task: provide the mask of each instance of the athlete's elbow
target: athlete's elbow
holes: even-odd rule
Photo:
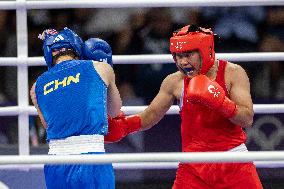
[[[252,113],[248,113],[246,117],[244,118],[242,124],[240,125],[244,128],[251,128],[253,124],[253,115],[254,117],[253,111]]]
[[[245,128],[251,128],[253,124],[253,119],[250,119],[245,122],[244,123],[242,127]]]

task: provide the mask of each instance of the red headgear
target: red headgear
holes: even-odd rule
[[[184,52],[197,50],[200,52],[202,60],[202,66],[200,72],[202,74],[206,74],[209,69],[213,66],[215,60],[214,41],[214,36],[213,32],[209,29],[205,29],[188,25],[179,30],[179,31],[173,33],[173,37],[170,38],[170,50],[174,58],[174,59],[176,63],[175,54],[178,53],[182,53]]]

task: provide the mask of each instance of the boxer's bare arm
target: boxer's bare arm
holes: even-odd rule
[[[229,77],[231,87],[230,90],[230,99],[236,103],[237,107],[237,115],[230,119],[232,122],[243,127],[251,127],[253,120],[254,113],[253,109],[253,105],[250,93],[250,84],[249,79],[245,71],[241,66],[234,64],[229,63],[228,66],[229,66],[226,71],[226,76],[231,76]]]
[[[107,105],[108,113],[109,113],[111,117],[115,117],[118,115],[119,115],[122,104],[122,103],[119,92],[115,83],[115,74],[112,67],[108,64],[101,62],[94,62],[93,64],[95,68],[101,77],[108,87],[108,96]]]
[[[30,91],[30,93],[31,99],[37,111],[42,124],[44,127],[45,128],[47,128],[47,125],[42,113],[39,107],[38,106],[36,98],[35,89],[35,87],[36,83],[34,83]]]
[[[138,115],[141,117],[141,121],[142,125],[141,130],[145,130],[149,129],[161,120],[165,114],[169,109],[173,103],[175,99],[174,92],[175,82],[173,73],[165,78],[161,85],[159,92],[149,106],[142,112]]]

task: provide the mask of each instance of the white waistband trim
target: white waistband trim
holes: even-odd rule
[[[242,144],[236,147],[229,150],[227,151],[230,152],[248,152],[248,150],[245,144],[243,142]]]
[[[81,135],[79,136],[73,136],[63,139],[50,140],[49,145],[49,150],[48,154],[55,155],[62,155],[79,154],[91,152],[105,152],[104,145],[104,136],[102,135]]]

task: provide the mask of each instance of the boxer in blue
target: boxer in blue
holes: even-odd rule
[[[92,46],[96,47],[97,52],[92,49],[87,52],[88,42],[84,43],[78,35],[68,28],[64,28],[60,33],[53,29],[46,30],[39,36],[43,41],[43,51],[48,70],[39,77],[31,89],[30,93],[32,101],[47,132],[47,140],[49,144],[49,155],[63,155],[90,154],[105,153],[104,146],[104,137],[108,132],[107,114],[114,118],[120,113],[121,103],[120,96],[115,83],[115,76],[112,68],[111,53],[110,47],[104,46],[97,41],[92,41]],[[111,164],[105,165],[45,165],[44,170],[47,189],[76,189],[80,188],[89,189],[115,189],[115,184],[113,168]],[[104,60],[110,64],[92,60],[100,60]],[[85,53],[91,60],[85,60]]]
[[[121,111],[119,115],[115,117],[108,116],[108,132],[106,136],[105,134],[104,140],[106,143],[117,142],[121,140],[123,138],[130,133],[132,133],[140,130],[141,126],[141,120],[140,116],[136,115],[125,116],[123,112]],[[112,53],[110,45],[105,41],[101,39],[97,38],[89,38],[83,45],[82,52],[83,56],[82,58],[87,60],[91,60],[108,63],[109,64],[113,67],[112,60]]]

